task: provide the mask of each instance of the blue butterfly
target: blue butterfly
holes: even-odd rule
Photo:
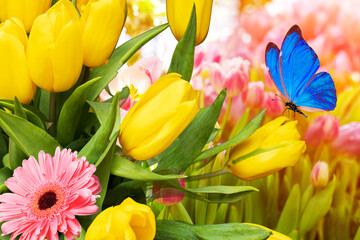
[[[299,26],[295,25],[287,32],[282,44],[281,50],[272,42],[268,43],[265,53],[265,59],[268,71],[277,88],[287,101],[284,102],[286,107],[284,111],[289,110],[299,113],[307,117],[301,110],[312,112],[319,111],[330,111],[335,109],[337,100],[336,91],[333,80],[327,72],[316,73],[320,65],[318,57],[312,48],[306,42],[303,38]]]

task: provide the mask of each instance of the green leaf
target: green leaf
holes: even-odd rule
[[[217,154],[220,152],[230,148],[231,147],[238,144],[246,139],[252,135],[259,127],[266,111],[266,109],[264,109],[251,121],[246,126],[240,133],[233,138],[224,143],[223,143],[205,151],[200,154],[195,160],[195,162],[208,158]]]
[[[5,167],[4,167],[0,169],[0,194],[4,192],[4,191],[8,189],[7,188],[5,184],[5,181],[12,176],[13,173],[9,168]]]
[[[79,122],[80,116],[79,112],[81,112],[83,107],[86,102],[87,93],[90,87],[100,80],[100,78],[96,78],[83,84],[75,89],[75,90],[71,95],[66,101],[63,106],[60,113],[57,124],[57,138],[60,144],[64,146],[68,145],[73,140],[75,133],[76,127]]]
[[[176,72],[182,75],[182,79],[189,81],[191,80],[194,62],[194,56],[196,37],[196,33],[197,21],[196,17],[195,4],[194,5],[191,16],[185,32],[183,36],[178,43],[173,54],[170,66],[168,70],[168,73]]]
[[[31,156],[31,155],[36,157],[41,150],[45,152],[54,155],[56,147],[61,145],[50,135],[47,132],[31,123],[26,120],[8,113],[0,109],[0,126],[7,135],[14,140],[21,149],[27,156]]]
[[[12,170],[13,170],[22,164],[23,159],[27,158],[26,157],[26,155],[17,145],[11,137],[9,140],[9,164]],[[27,116],[18,99],[15,96],[14,107],[14,114],[19,117],[24,119],[27,120]]]
[[[107,117],[111,111],[111,102],[101,102],[87,101],[88,103],[94,111],[100,123],[102,124],[106,121]],[[124,100],[120,102],[119,104],[120,108],[122,105],[126,100],[129,95],[130,91],[128,87],[124,87],[120,93],[119,96],[119,100]]]
[[[187,168],[200,153],[210,137],[220,113],[226,95],[226,91],[224,88],[220,93],[212,105],[206,108],[202,108],[193,120],[174,142],[158,157],[159,163],[156,171],[163,169],[172,169],[184,172]]]
[[[310,200],[304,210],[300,223],[299,228],[299,232],[300,236],[304,234],[313,228],[326,214],[329,210],[331,205],[336,184],[336,177],[334,176],[332,181],[328,184],[326,188],[317,192]]]
[[[166,187],[172,187],[178,190],[183,192],[187,195],[192,198],[211,203],[231,203],[236,202],[244,198],[248,194],[259,190],[255,188],[250,186],[229,186],[221,185],[211,186],[207,186],[195,188],[185,188],[181,186],[178,180],[168,180],[161,183]]]
[[[299,219],[300,205],[301,196],[299,184],[295,184],[292,189],[288,197],[284,207],[281,214],[277,225],[276,230],[286,235],[287,235],[296,228],[297,228]]]
[[[217,135],[221,130],[222,129],[214,128],[207,142],[207,144],[211,142]]]
[[[110,141],[110,142],[99,157],[98,161],[95,165],[97,168],[95,173],[94,173],[99,179],[99,180],[101,187],[101,192],[97,195],[101,196],[96,200],[95,206],[96,204],[100,210],[95,214],[88,216],[82,216],[77,218],[81,221],[82,228],[87,229],[98,214],[102,211],[102,207],[106,193],[107,193],[107,189],[109,181],[110,172],[112,161],[114,155],[114,151],[117,137],[114,136]]]
[[[148,170],[143,168],[135,163],[134,163],[129,160],[115,155],[113,161],[111,168],[111,174],[114,175],[130,179],[138,180],[143,181],[159,181],[173,179],[183,178],[186,176],[182,175],[162,175],[154,173]]]
[[[6,137],[0,128],[0,160],[7,154],[8,154],[8,150],[7,141],[8,141]],[[2,162],[0,161],[0,166],[2,167]]]
[[[256,188],[249,186],[231,186],[219,185],[217,186],[208,186],[196,188],[185,188],[186,192],[197,193],[205,193],[206,197],[205,198],[201,197],[200,198],[196,197],[197,199],[213,203],[231,203],[236,202],[244,198],[248,194],[253,192],[258,191]]]
[[[260,227],[239,223],[232,223],[209,225],[192,225],[183,222],[162,220],[158,220],[156,223],[156,234],[155,239],[160,240],[181,240],[185,239],[190,240],[216,240],[220,239],[225,240],[261,240],[266,239],[272,234],[271,231],[266,230]]]
[[[110,136],[114,128],[116,118],[119,113],[119,94],[117,93],[113,99],[111,112],[109,114],[106,120],[97,131],[91,139],[82,149],[79,153],[79,157],[86,156],[86,157],[90,164],[96,164],[104,151],[107,147]]]
[[[94,85],[89,91],[88,96],[88,100],[94,100],[107,85],[113,80],[117,73],[117,70],[138,50],[145,44],[163,31],[168,27],[168,23],[161,25],[154,28],[128,41],[115,49],[108,62],[106,65],[93,69],[90,73],[89,79],[93,79],[101,76],[101,80]]]
[[[38,109],[34,109],[33,106],[23,104],[22,106],[24,111],[26,115],[26,119],[27,119],[34,124],[39,127],[45,130],[45,124],[46,116],[41,113]],[[13,113],[15,110],[15,108],[14,101],[10,100],[0,100],[0,106],[4,107],[12,111]]]

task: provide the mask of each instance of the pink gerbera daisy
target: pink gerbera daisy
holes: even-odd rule
[[[0,221],[7,221],[0,227],[4,236],[12,232],[11,239],[15,239],[17,235],[22,234],[20,239],[37,239],[42,240],[46,238],[49,240],[58,239],[58,231],[63,233],[67,239],[74,239],[74,236],[80,237],[81,226],[74,215],[87,215],[97,213],[98,207],[94,204],[101,189],[98,178],[93,173],[97,170],[95,166],[88,163],[85,157],[77,158],[77,152],[73,153],[69,150],[65,149],[61,151],[58,147],[53,158],[49,155],[41,151],[38,156],[38,162],[32,155],[29,159],[22,162],[22,166],[15,169],[12,177],[7,180],[4,184],[14,193],[7,193],[0,195]]]

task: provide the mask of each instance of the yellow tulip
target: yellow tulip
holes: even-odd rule
[[[209,27],[211,15],[212,5],[213,0],[181,0],[183,1],[175,0],[166,0],[167,18],[172,32],[176,39],[180,40],[184,34],[188,24],[194,4],[195,2],[196,12],[197,27],[196,38],[196,45],[197,45],[203,42],[207,35]]]
[[[25,53],[27,41],[27,36],[23,25],[21,21],[14,18],[12,18],[0,24],[0,52],[5,54],[0,59],[0,98],[14,100],[15,95],[21,103],[29,103],[32,99],[35,93],[36,88],[30,78]]]
[[[171,73],[162,77],[153,84],[149,88],[136,104],[130,110],[125,117],[120,127],[120,132],[119,139],[125,153],[137,160],[145,160],[153,157],[164,151],[181,133],[193,119],[199,111],[198,103],[199,97],[199,92],[193,89],[189,83],[181,79],[181,75],[175,73]]]
[[[154,214],[148,206],[134,202],[131,198],[127,198],[119,205],[114,207],[110,207],[100,213],[94,220],[86,232],[85,240],[110,240],[121,239],[128,240],[133,239],[150,240],[154,239],[156,230],[155,218]]]
[[[24,24],[26,32],[29,32],[36,17],[43,13],[50,7],[52,0],[0,0],[0,21],[4,21],[13,17],[20,19]]]
[[[81,72],[83,61],[82,36],[81,37],[80,21],[76,10],[73,4],[67,0],[60,0],[54,5],[44,14],[40,15],[34,22],[29,38],[27,54],[30,74],[31,78],[38,87],[50,92],[61,92],[70,89],[76,82]]]
[[[351,122],[359,122],[360,120],[360,113],[359,109],[360,105],[360,100],[359,96],[360,92],[360,86],[355,86],[357,87],[352,87],[340,93],[338,99],[337,105],[332,114],[337,117],[340,121],[340,125],[344,125]]]
[[[260,227],[264,229],[272,232],[272,236],[271,234],[269,238],[266,239],[269,240],[292,240],[291,238],[283,234],[270,229],[261,225],[256,224],[252,223],[244,223],[244,224]]]
[[[297,121],[288,121],[288,118],[284,117],[279,117],[263,126],[247,139],[231,149],[229,163],[227,166],[231,173],[244,180],[251,180],[263,177],[278,171],[286,167],[295,165],[298,161],[306,148],[304,141],[300,141],[300,135],[296,127]]]
[[[106,64],[115,47],[126,19],[126,0],[90,0],[87,5],[81,17],[81,24],[83,37],[84,59],[84,65],[94,68]]]

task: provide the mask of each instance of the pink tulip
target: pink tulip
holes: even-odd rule
[[[266,108],[267,109],[266,114],[269,116],[274,117],[281,116],[284,109],[284,103],[278,100],[281,99],[272,92],[266,92],[265,95],[264,108]]]
[[[264,83],[259,81],[255,82],[250,82],[247,89],[243,92],[241,96],[243,101],[244,105],[250,108],[261,108],[263,105],[265,99],[264,88]]]
[[[219,63],[213,63],[209,64],[210,77],[211,83],[216,91],[219,92],[223,89],[227,87],[227,97],[233,97],[238,95],[245,90],[249,81],[250,76],[250,72],[249,68],[250,66],[250,62],[240,57],[235,57],[237,58],[227,59]]]
[[[329,178],[329,170],[328,163],[322,161],[318,161],[313,168],[310,175],[310,181],[314,187],[319,188],[323,188],[328,184]]]
[[[156,201],[161,204],[167,206],[171,206],[176,204],[180,202],[184,199],[184,192],[179,191],[173,188],[161,186],[161,182],[155,182],[153,186],[153,194],[157,196]],[[181,179],[178,179],[180,184],[184,187],[185,187],[185,179],[183,178],[179,178]]]
[[[310,145],[315,147],[319,145],[321,143],[327,143],[332,141],[338,136],[339,130],[339,122],[333,115],[327,114],[325,114],[313,120],[308,128],[305,133],[304,138],[306,142],[307,145]]]
[[[132,66],[129,67],[124,70],[119,69],[116,77],[110,82],[108,86],[110,91],[110,94],[104,89],[99,96],[101,101],[105,101],[111,98],[111,96],[116,94],[117,91],[121,91],[126,85],[130,90],[130,94],[125,103],[121,107],[120,111],[122,120],[123,119],[132,106],[137,102],[146,91],[161,75],[162,67],[162,63],[159,58],[155,57],[151,57],[147,58],[141,59]]]
[[[333,150],[340,153],[344,153],[352,157],[360,154],[360,122],[352,122],[347,124],[340,127],[339,129],[339,133],[336,139],[332,142],[331,146]]]

